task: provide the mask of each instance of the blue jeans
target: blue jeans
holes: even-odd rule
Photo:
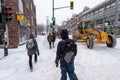
[[[67,67],[61,67],[61,73],[62,77],[61,75],[61,80],[67,80],[67,72],[70,79],[71,80],[78,80],[78,79],[75,73],[74,72],[75,68],[74,67],[74,60],[71,60],[71,61],[68,65]]]

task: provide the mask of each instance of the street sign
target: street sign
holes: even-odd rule
[[[55,17],[52,17],[52,21],[55,21]]]
[[[23,21],[24,19],[24,15],[22,14],[17,14],[17,20],[19,21]]]
[[[31,27],[31,25],[28,21],[27,23],[27,26],[30,27]]]

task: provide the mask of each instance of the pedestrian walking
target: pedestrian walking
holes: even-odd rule
[[[29,57],[29,66],[32,73],[33,69],[32,58],[32,55],[34,55],[34,60],[36,64],[37,60],[37,56],[39,55],[39,51],[37,42],[32,33],[31,33],[29,37],[29,38],[26,43],[27,53]]]
[[[56,36],[54,32],[52,32],[52,44],[54,49],[54,43],[56,39]]]
[[[50,32],[47,37],[47,41],[48,39],[50,50],[52,47],[51,48],[52,39],[52,34]]]
[[[65,29],[66,30],[62,30],[61,35],[62,41],[59,42],[57,48],[56,56],[55,63],[57,68],[60,62],[61,76],[62,74],[61,79],[62,80],[67,80],[67,73],[70,79],[71,80],[78,80],[78,79],[74,71],[75,69],[74,64],[74,60],[77,53],[77,46],[73,40],[71,39],[69,39],[67,30]]]

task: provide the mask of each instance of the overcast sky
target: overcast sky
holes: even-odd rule
[[[70,18],[73,14],[77,14],[81,12],[85,6],[87,6],[91,8],[104,1],[106,0],[73,0],[74,2],[74,10],[70,10],[70,8],[67,8],[55,10],[55,14],[56,22],[59,26],[61,24],[63,20],[67,20],[67,18]],[[53,0],[34,0],[34,2],[36,6],[37,21],[37,24],[42,24],[40,23],[46,24],[47,16],[49,17],[49,21],[52,22],[52,2]],[[70,0],[54,0],[54,6],[56,8],[65,6],[69,6],[70,2]]]

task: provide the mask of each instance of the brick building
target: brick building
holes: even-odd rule
[[[20,45],[24,43],[28,38],[28,36],[30,32],[31,31],[33,31],[32,32],[35,36],[37,35],[36,24],[36,8],[34,4],[34,0],[6,0],[5,3],[6,7],[8,7],[12,8],[12,19],[9,23],[8,21],[6,27],[7,40],[8,48],[16,48]],[[1,24],[0,27],[0,47],[1,47],[5,46],[3,44],[3,28]],[[24,21],[17,21],[17,17],[16,19],[17,14],[23,14],[25,18]],[[29,23],[30,25],[27,24]],[[30,28],[31,26],[31,29]]]

